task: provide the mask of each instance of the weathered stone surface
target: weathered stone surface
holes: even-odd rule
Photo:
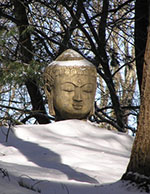
[[[93,105],[95,96],[96,86],[96,78],[97,76],[96,69],[93,64],[92,64],[81,56],[80,54],[73,50],[69,49],[64,52],[54,61],[46,68],[45,73],[45,90],[48,100],[50,114],[56,117],[56,120],[75,119],[86,119],[93,111]]]

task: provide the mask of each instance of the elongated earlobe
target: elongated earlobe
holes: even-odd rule
[[[95,114],[95,108],[93,103],[93,107],[90,112],[89,116],[91,116]]]
[[[53,103],[53,99],[54,97],[53,92],[53,88],[50,87],[48,83],[46,83],[45,86],[45,92],[48,100],[49,112],[51,116],[55,116],[55,113]]]

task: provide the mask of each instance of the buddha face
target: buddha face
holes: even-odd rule
[[[60,75],[55,78],[55,85],[53,89],[53,103],[54,109],[56,113],[56,119],[58,120],[71,119],[86,119],[90,113],[93,108],[93,104],[95,95],[96,85],[96,78],[93,77],[89,75],[76,74],[74,75]]]

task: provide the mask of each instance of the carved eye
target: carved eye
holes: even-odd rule
[[[87,84],[83,86],[82,87],[82,91],[86,93],[92,93],[93,91],[93,89],[92,84]]]
[[[61,85],[61,89],[64,91],[69,92],[73,92],[74,90],[74,85],[70,83],[65,83]]]

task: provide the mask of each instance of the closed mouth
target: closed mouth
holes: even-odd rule
[[[73,104],[73,108],[77,110],[78,110],[82,109],[83,105],[81,104]]]

